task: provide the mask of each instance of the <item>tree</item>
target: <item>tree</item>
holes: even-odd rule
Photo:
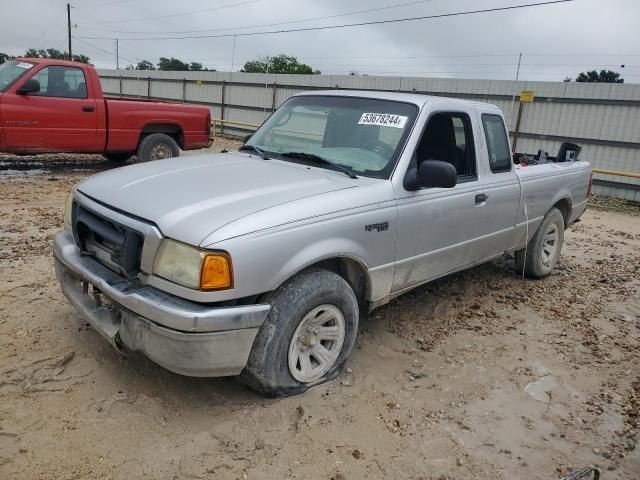
[[[139,61],[136,65],[130,64],[125,67],[125,70],[156,70],[156,67],[150,62],[146,60]]]
[[[320,74],[319,70],[314,70],[308,65],[299,63],[297,58],[285,54],[281,54],[274,57],[267,57],[264,59],[259,59],[246,62],[242,70],[241,71],[249,73],[264,73],[287,74],[305,74],[309,75],[314,74]]]
[[[73,55],[73,61],[81,63],[88,64],[90,63],[90,58],[84,55]]]
[[[135,68],[135,69],[140,70],[154,70],[156,69],[154,65],[149,61],[145,60],[141,60],[143,61],[138,62]]]
[[[0,64],[2,64],[9,60],[11,60],[15,58],[14,56],[1,52],[0,53]]]
[[[46,55],[43,55],[43,58],[62,60],[68,59],[69,56],[67,52],[63,52],[59,50],[52,48],[50,48],[46,50]]]
[[[189,70],[192,71],[203,71],[203,65],[200,63],[195,62],[191,62],[189,66]]]
[[[30,48],[25,52],[24,56],[30,58],[42,58],[49,59],[64,60],[68,59],[68,52],[61,51],[53,48],[35,50],[37,49]],[[88,56],[79,54],[81,55],[73,55],[72,60],[78,62],[88,64],[90,63],[90,59]]]
[[[620,73],[615,72],[610,70],[601,70],[599,73],[595,70],[581,73],[576,77],[576,82],[583,82],[606,83],[624,83],[624,79],[620,78]]]
[[[169,58],[161,57],[158,64],[158,70],[165,71],[189,71],[189,65],[173,57]]]

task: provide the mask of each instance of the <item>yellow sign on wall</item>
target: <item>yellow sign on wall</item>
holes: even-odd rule
[[[203,81],[201,80],[196,80],[196,84],[198,85],[202,85]]]
[[[525,103],[530,103],[534,101],[534,91],[527,91],[523,90],[520,94],[520,102]]]

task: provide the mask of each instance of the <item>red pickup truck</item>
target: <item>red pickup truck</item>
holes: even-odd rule
[[[0,152],[26,154],[61,152],[78,153],[100,153],[113,162],[124,163],[136,154],[140,162],[179,156],[180,151],[204,148],[210,145],[211,121],[209,108],[203,106],[151,101],[104,98],[98,74],[92,66],[75,62],[45,59],[21,58],[0,64]]]

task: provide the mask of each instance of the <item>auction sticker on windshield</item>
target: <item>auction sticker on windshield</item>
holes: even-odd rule
[[[30,70],[33,66],[32,64],[28,63],[21,62],[23,63],[17,63],[17,67],[28,70],[29,68]]]
[[[383,126],[397,128],[404,128],[405,125],[408,118],[407,116],[403,116],[390,114],[372,113],[363,113],[358,123],[360,125],[368,125]]]

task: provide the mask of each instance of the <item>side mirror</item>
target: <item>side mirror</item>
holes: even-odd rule
[[[40,85],[38,81],[34,79],[27,79],[24,83],[15,93],[22,95],[26,95],[40,92]]]
[[[249,134],[244,137],[243,143],[245,144],[250,140],[253,135],[253,133],[251,134]]]
[[[411,168],[407,173],[404,180],[404,185],[407,190],[414,191],[423,188],[453,188],[457,183],[457,172],[454,166],[450,163],[437,160],[426,160],[421,162],[418,168]]]

